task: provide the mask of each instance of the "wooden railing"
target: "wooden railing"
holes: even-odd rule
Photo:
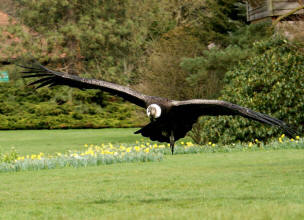
[[[248,21],[253,21],[269,17],[277,17],[288,13],[293,10],[302,6],[301,3],[303,2],[300,0],[264,0],[253,6],[252,6],[248,0],[247,5],[247,17]],[[294,13],[299,14],[304,14],[304,10],[298,10]]]

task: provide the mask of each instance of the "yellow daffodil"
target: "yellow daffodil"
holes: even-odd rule
[[[189,147],[193,146],[192,142],[188,142],[185,144]]]

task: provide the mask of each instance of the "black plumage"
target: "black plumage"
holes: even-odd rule
[[[36,89],[45,86],[50,86],[65,85],[81,89],[99,89],[121,97],[141,107],[146,108],[150,113],[151,122],[139,130],[134,133],[149,137],[152,141],[167,142],[171,144],[172,155],[174,151],[174,144],[178,139],[182,138],[192,129],[192,125],[196,122],[199,117],[203,115],[213,116],[224,115],[238,115],[270,125],[280,127],[287,135],[291,137],[295,136],[296,132],[292,129],[284,122],[275,118],[229,102],[218,100],[209,100],[197,99],[182,101],[169,100],[165,98],[145,95],[127,87],[100,80],[84,78],[78,77],[78,76],[51,70],[38,63],[32,67],[20,66],[27,70],[22,72],[24,78],[40,78],[29,85],[37,85]],[[156,104],[161,110],[160,115],[156,117],[157,111],[152,104]]]

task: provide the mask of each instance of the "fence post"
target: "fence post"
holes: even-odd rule
[[[268,1],[267,4],[269,15],[269,16],[273,16],[274,15],[273,10],[273,0],[266,0]]]

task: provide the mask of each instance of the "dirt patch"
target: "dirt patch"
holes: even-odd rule
[[[0,11],[0,25],[3,26],[4,25],[8,25],[9,23],[9,16],[5,13]]]
[[[277,30],[285,36],[290,40],[295,40],[297,41],[304,42],[304,20],[300,20],[302,21],[286,21],[280,22],[277,26]]]

